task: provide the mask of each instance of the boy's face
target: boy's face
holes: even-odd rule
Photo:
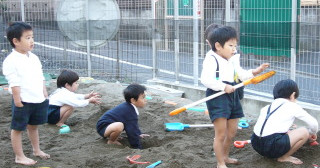
[[[71,86],[68,84],[66,84],[66,87],[69,91],[74,92],[77,90],[79,85],[78,80],[74,82]]]
[[[23,54],[26,54],[27,52],[32,50],[34,46],[34,44],[33,31],[31,30],[27,30],[23,32],[21,37],[20,40],[15,38],[14,37],[13,41],[15,45],[15,50]]]
[[[216,43],[215,46],[216,44],[216,49],[217,49],[216,53],[224,58],[228,60],[229,59],[236,53],[237,41],[236,39],[231,39],[227,41],[226,41],[223,47],[222,45],[221,47],[220,43]]]
[[[146,97],[145,93],[141,94],[140,94],[138,98],[138,100],[136,100],[133,98],[131,98],[131,103],[135,105],[137,107],[142,108],[146,105],[147,101],[145,97]]]

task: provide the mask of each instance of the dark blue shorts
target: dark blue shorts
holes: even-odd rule
[[[284,133],[277,133],[265,137],[261,137],[261,138],[254,134],[252,134],[251,138],[251,142],[252,146],[256,152],[257,151],[260,155],[270,158],[278,158],[282,156],[287,153],[290,149],[291,148],[290,144],[290,140],[288,134]]]
[[[48,123],[51,124],[55,124],[59,122],[60,120],[60,108],[61,108],[60,106],[50,105],[49,104],[48,111]]]
[[[47,98],[44,102],[40,103],[30,103],[22,102],[24,106],[22,107],[16,107],[13,100],[12,101],[12,116],[11,129],[19,131],[23,131],[26,130],[27,125],[39,125],[47,123],[47,111],[49,102]]]
[[[234,90],[236,91],[230,94],[226,93],[213,99],[207,101],[206,103],[209,113],[210,118],[212,122],[216,119],[219,118],[234,119],[244,117],[244,115],[242,107],[240,101],[238,90]],[[221,91],[214,91],[210,89],[207,89],[206,94],[207,97],[219,92]],[[235,85],[230,83],[229,83],[231,85]]]
[[[100,136],[104,138],[107,138],[105,137],[104,136],[105,132],[107,128],[110,124],[113,124],[111,123],[104,123],[103,125],[97,126],[97,131]]]

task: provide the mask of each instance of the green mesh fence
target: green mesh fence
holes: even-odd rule
[[[283,56],[290,57],[291,48],[292,14],[292,0],[270,0],[266,1],[248,0],[241,0],[240,3],[241,10],[240,11],[240,48],[243,53],[248,54],[260,55],[269,56]],[[300,0],[297,0],[297,15],[299,15],[300,7]],[[297,29],[296,40],[298,41],[298,31]],[[298,44],[297,46],[297,52],[298,50]],[[297,28],[299,27],[297,24]]]

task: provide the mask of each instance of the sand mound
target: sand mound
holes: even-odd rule
[[[100,106],[90,105],[84,108],[77,108],[66,124],[70,125],[71,131],[69,134],[61,135],[58,133],[59,129],[55,126],[46,124],[39,127],[40,141],[41,149],[50,154],[52,159],[46,160],[41,160],[32,156],[32,148],[25,132],[23,135],[23,148],[26,155],[39,161],[35,167],[70,168],[86,167],[105,168],[115,168],[146,167],[148,165],[131,165],[125,157],[141,154],[139,161],[148,161],[152,163],[162,159],[162,164],[157,167],[176,168],[210,168],[216,166],[216,161],[212,149],[212,143],[214,132],[212,128],[187,128],[183,131],[179,132],[174,131],[170,132],[165,131],[164,123],[175,122],[179,122],[187,124],[210,124],[210,118],[202,112],[188,111],[175,116],[168,116],[169,112],[183,105],[189,104],[191,101],[186,99],[171,97],[159,94],[149,93],[152,98],[144,109],[140,109],[140,129],[144,132],[152,136],[142,140],[143,150],[131,149],[124,133],[122,142],[125,146],[107,145],[104,140],[96,133],[95,126],[98,119],[104,112],[124,101],[122,94],[123,87],[121,84],[99,82],[81,83],[79,89],[78,93],[87,93],[93,90],[102,94],[102,103]],[[239,149],[231,146],[231,157],[238,158],[243,163],[239,165],[229,165],[229,167],[250,168],[258,167],[262,168],[313,167],[312,164],[320,164],[320,159],[319,146],[312,146],[306,145],[294,155],[304,161],[304,164],[298,166],[287,163],[280,163],[273,160],[262,157],[254,151],[249,144],[245,148]],[[6,168],[17,167],[22,167],[14,163],[14,154],[12,150],[10,139],[11,105],[11,96],[5,91],[0,91],[0,143],[1,149],[0,160],[0,167]],[[235,140],[246,140],[250,138],[254,121],[252,121],[247,129],[238,130],[238,134]],[[55,88],[55,84],[53,81],[47,89],[51,93]],[[164,103],[167,100],[177,102],[176,106]]]

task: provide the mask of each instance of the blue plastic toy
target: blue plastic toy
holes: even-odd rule
[[[188,108],[187,110],[195,111],[200,112],[205,112],[206,109],[200,108]]]
[[[162,163],[162,161],[160,160],[146,167],[147,168],[153,168]]]
[[[148,100],[152,100],[152,98],[153,97],[149,96],[144,97]]]
[[[67,125],[62,125],[60,130],[59,131],[60,134],[66,134],[70,132],[70,127]]]
[[[245,121],[240,121],[238,124],[238,126],[244,128],[248,128],[249,127],[249,123]]]

